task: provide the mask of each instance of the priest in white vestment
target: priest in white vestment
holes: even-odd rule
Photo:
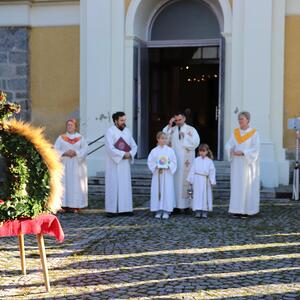
[[[83,136],[76,132],[77,123],[75,119],[71,119],[66,122],[67,132],[59,136],[55,143],[55,148],[62,158],[62,162],[64,166],[64,175],[63,177],[64,193],[62,204],[62,211],[70,209],[74,212],[77,212],[88,205],[88,191],[87,168],[86,159],[88,150],[88,146]]]
[[[200,138],[197,130],[193,127],[185,123],[186,119],[184,113],[180,112],[170,119],[169,124],[162,130],[167,134],[168,138],[169,144],[174,150],[176,155],[177,161],[177,170],[175,174],[174,180],[175,184],[176,206],[177,209],[185,209],[189,208],[191,204],[188,193],[189,188],[189,184],[186,179],[190,170],[190,168],[195,157],[195,149],[199,146],[200,142]],[[172,125],[175,121],[175,126]]]
[[[157,136],[158,145],[149,154],[147,163],[149,168],[152,173],[151,192],[150,209],[152,212],[156,212],[155,218],[159,219],[161,218],[168,219],[170,214],[173,210],[175,206],[174,176],[176,170],[177,164],[176,157],[173,149],[167,146],[167,138],[165,133],[159,132]]]
[[[132,213],[133,209],[132,197],[131,174],[131,169],[130,165],[134,162],[134,157],[137,151],[137,146],[132,136],[130,131],[126,126],[126,117],[124,112],[118,112],[112,115],[114,125],[107,130],[105,137],[106,161],[105,182],[105,209],[109,216],[119,213]]]
[[[230,200],[229,213],[239,217],[244,217],[257,214],[259,212],[260,200],[260,165],[259,158],[260,144],[259,135],[257,131],[249,126],[250,118],[250,113],[246,112],[240,112],[238,117],[240,128],[235,129],[226,145],[226,149],[231,165],[231,187]]]

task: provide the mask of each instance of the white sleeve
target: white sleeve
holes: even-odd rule
[[[155,158],[153,154],[153,150],[152,150],[149,155],[147,160],[147,164],[149,169],[152,173],[154,173],[156,169],[156,162]]]
[[[187,177],[187,181],[191,184],[195,183],[194,182],[195,174],[195,168],[196,160],[194,160],[190,169],[189,173]]]
[[[88,151],[88,145],[84,137],[82,135],[80,143],[80,150],[76,151],[76,156],[80,159],[85,159],[87,157]]]
[[[198,133],[196,129],[195,128],[191,128],[193,129],[188,130],[192,132],[191,137],[187,132],[184,137],[184,141],[183,146],[189,150],[194,150],[199,146],[200,142],[200,138]]]
[[[167,125],[168,126],[164,127],[162,131],[167,135],[167,145],[169,145],[170,147],[172,140],[172,133],[174,129],[174,127],[171,127],[171,128]]]
[[[232,133],[231,136],[229,140],[226,144],[225,146],[225,150],[227,155],[228,160],[231,161],[232,159],[233,158],[231,153],[234,149],[235,144],[234,139],[234,137]]]
[[[258,159],[259,155],[260,145],[260,141],[259,134],[256,132],[251,139],[251,144],[250,148],[247,149],[243,151],[245,158],[248,164],[250,164],[254,162]]]
[[[59,155],[60,156],[61,156],[65,153],[64,152],[62,149],[62,139],[60,135],[56,140],[54,146],[55,149]]]
[[[170,151],[170,162],[169,169],[170,167],[170,171],[173,175],[176,171],[177,167],[177,161],[175,153],[171,148]]]
[[[130,153],[131,155],[131,159],[132,163],[134,162],[134,158],[137,152],[137,145],[135,141],[131,135],[130,143],[131,149]]]
[[[108,131],[105,136],[105,145],[106,151],[109,157],[117,164],[121,162],[125,154],[125,152],[117,149],[117,148],[114,147],[114,145],[113,141],[112,136],[109,131]]]
[[[211,184],[214,185],[216,184],[216,172],[214,164],[212,160],[210,161],[209,174],[209,179]]]

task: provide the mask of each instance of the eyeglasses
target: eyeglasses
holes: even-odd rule
[[[205,149],[199,149],[199,152],[207,152],[207,150]]]

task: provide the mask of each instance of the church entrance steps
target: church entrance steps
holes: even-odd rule
[[[142,160],[136,160],[134,165],[132,167],[132,183],[133,197],[140,200],[144,199],[146,201],[150,199],[151,174],[147,167],[147,163],[145,159]],[[229,162],[225,161],[214,161],[215,165],[217,174],[217,185],[214,189],[214,199],[228,200],[230,196],[230,166]],[[98,197],[104,197],[105,187],[105,183],[104,172],[99,173],[95,176],[89,177],[89,194]],[[270,189],[263,188],[261,191],[261,199],[275,199],[277,195],[275,189]]]

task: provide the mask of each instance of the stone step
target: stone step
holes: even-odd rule
[[[133,185],[145,185],[150,184],[152,179],[151,175],[149,176],[136,176],[138,177],[132,176],[131,180],[132,184]],[[94,177],[89,177],[89,184],[92,185],[96,185],[101,184],[99,185],[105,184],[105,179],[102,175],[101,177],[96,176]],[[230,183],[230,177],[228,176],[217,176],[217,178],[216,179],[218,184],[225,184]]]
[[[215,198],[222,199],[229,198],[230,194],[230,188],[224,187],[218,186],[220,187],[214,187],[213,193]],[[136,197],[142,196],[146,196],[150,197],[150,186],[133,186],[132,189],[133,196]],[[104,196],[105,189],[105,185],[90,185],[89,188],[89,193],[93,195],[95,195]],[[261,192],[261,198],[264,199],[272,199],[276,198],[276,193],[275,189],[262,189]]]

